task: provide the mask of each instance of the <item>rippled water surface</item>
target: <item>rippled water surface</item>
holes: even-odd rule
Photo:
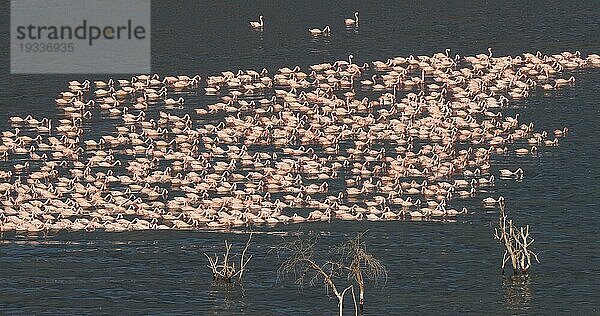
[[[454,222],[348,222],[319,223],[258,229],[251,250],[254,255],[243,289],[212,286],[203,253],[218,251],[224,238],[241,244],[247,236],[233,233],[185,232],[65,233],[43,238],[6,236],[0,240],[0,312],[23,314],[105,313],[110,314],[172,314],[333,315],[337,304],[321,287],[299,289],[289,280],[277,280],[274,254],[268,251],[281,240],[281,235],[316,233],[321,235],[321,251],[366,228],[369,247],[389,268],[389,278],[382,288],[368,288],[365,315],[433,314],[587,314],[600,313],[600,249],[598,240],[600,189],[600,93],[600,74],[596,68],[578,73],[575,87],[533,96],[518,103],[522,122],[533,121],[538,129],[547,130],[568,126],[571,132],[559,147],[543,151],[534,157],[503,157],[492,160],[492,174],[501,168],[524,168],[525,176],[522,182],[498,180],[495,188],[476,197],[469,206],[472,213]],[[430,55],[449,47],[461,55],[483,53],[490,45],[498,55],[540,51],[551,54],[577,49],[585,53],[600,53],[599,1],[576,1],[520,2],[472,1],[322,2],[262,1],[249,3],[232,1],[214,3],[165,1],[153,3],[152,35],[153,71],[163,74],[209,74],[224,70],[276,68],[344,59],[351,53],[361,62],[415,54]],[[530,224],[541,263],[534,266],[527,280],[510,281],[501,276],[499,266],[503,250],[492,237],[496,214],[480,207],[482,196],[505,195],[509,212],[517,222]],[[55,95],[65,87],[66,80],[107,79],[94,76],[10,76],[5,66],[0,76],[0,130],[8,130],[7,117],[15,115],[55,116]],[[362,21],[358,30],[345,30],[342,20],[359,9]],[[311,38],[306,31],[310,27],[322,27],[327,24],[333,29],[331,38]],[[265,32],[255,33],[246,24],[261,14],[265,16]],[[3,5],[1,42],[7,46],[8,8]],[[3,65],[8,66],[8,55],[2,54]]]

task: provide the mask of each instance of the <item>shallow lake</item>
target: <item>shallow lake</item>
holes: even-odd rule
[[[224,238],[241,247],[247,235],[198,231],[183,232],[63,233],[45,238],[10,236],[0,239],[0,311],[10,314],[61,314],[104,313],[108,314],[331,315],[336,312],[336,301],[320,286],[300,289],[290,280],[277,279],[277,259],[270,250],[286,235],[317,233],[321,241],[320,252],[368,228],[368,246],[390,270],[387,282],[367,290],[365,315],[434,314],[600,314],[600,251],[598,229],[600,222],[600,123],[600,74],[597,68],[577,72],[575,86],[548,93],[538,93],[518,103],[522,122],[534,122],[537,129],[550,130],[567,126],[571,131],[558,148],[544,149],[535,157],[500,157],[492,159],[492,175],[502,168],[524,168],[524,180],[498,180],[495,187],[466,203],[471,213],[452,222],[332,222],[258,228],[250,251],[254,255],[242,289],[213,286],[203,253],[220,251]],[[512,1],[397,1],[393,2],[289,1],[223,2],[166,1],[152,3],[152,71],[165,74],[207,75],[227,70],[307,66],[321,62],[334,62],[353,54],[359,63],[399,56],[430,55],[452,47],[452,54],[471,55],[485,52],[491,46],[497,56],[539,51],[549,54],[579,50],[584,54],[600,52],[599,1]],[[0,130],[7,130],[9,115],[55,116],[54,98],[68,80],[105,79],[109,76],[46,75],[42,76],[10,75],[6,66],[0,75]],[[507,199],[507,210],[517,222],[530,224],[541,263],[534,266],[528,279],[515,283],[502,277],[499,270],[503,249],[492,237],[497,214],[480,206],[482,197],[500,195]],[[327,38],[311,38],[306,29],[331,25],[332,35]],[[360,11],[361,21],[359,29],[346,29],[342,21],[356,10]],[[261,33],[252,31],[246,24],[264,14],[265,30]],[[0,35],[0,43],[8,43],[7,21]],[[2,5],[0,14],[6,22],[9,8]],[[1,59],[8,66],[7,53]]]

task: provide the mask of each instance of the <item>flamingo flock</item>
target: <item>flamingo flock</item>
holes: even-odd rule
[[[11,129],[2,132],[0,155],[5,167],[0,171],[0,231],[31,233],[53,231],[114,231],[165,229],[181,230],[320,221],[354,221],[447,220],[468,212],[458,206],[461,199],[472,199],[479,190],[494,186],[498,178],[519,179],[526,175],[521,168],[491,174],[491,157],[529,156],[544,148],[557,147],[569,128],[559,127],[553,131],[537,131],[533,124],[502,113],[516,102],[540,91],[560,89],[575,84],[575,77],[563,78],[566,71],[600,67],[600,56],[592,54],[584,58],[578,51],[549,55],[540,53],[495,57],[490,48],[487,54],[468,56],[450,55],[450,50],[430,56],[397,57],[358,65],[351,58],[307,67],[281,68],[271,75],[267,69],[230,71],[206,77],[138,75],[128,79],[101,81],[71,81],[55,100],[59,119],[10,117]],[[213,101],[206,104],[190,101],[198,94]],[[499,202],[491,196],[482,200],[484,206],[493,206]],[[111,129],[93,133],[93,127],[100,125]]]

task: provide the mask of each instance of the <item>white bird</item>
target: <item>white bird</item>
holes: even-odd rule
[[[327,24],[323,30],[321,30],[317,28],[309,29],[309,32],[313,35],[329,35],[330,33],[330,28]]]
[[[513,171],[506,169],[500,169],[499,171],[502,177],[522,177],[524,172],[523,171],[521,168],[519,168],[514,171]]]
[[[261,14],[259,17],[259,21],[250,21],[250,25],[251,27],[256,29],[263,28],[264,24],[263,16]]]
[[[358,25],[359,21],[358,11],[357,10],[354,14],[354,19],[350,18],[346,18],[344,21],[346,25],[351,25],[355,24]]]
[[[484,198],[482,201],[484,205],[489,206],[497,204],[495,203],[500,203],[504,201],[504,197],[501,196],[497,199],[495,199],[491,197]]]

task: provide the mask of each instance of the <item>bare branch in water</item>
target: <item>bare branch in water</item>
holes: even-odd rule
[[[232,245],[225,239],[225,252],[221,264],[217,253],[212,257],[204,253],[210,263],[206,266],[212,270],[213,278],[213,282],[217,283],[221,282],[226,283],[233,283],[233,279],[237,276],[239,284],[242,282],[243,274],[246,270],[246,268],[252,257],[252,254],[246,258],[246,254],[252,237],[252,232],[251,232],[247,241],[244,249],[240,257],[240,263],[239,268],[236,268],[235,261],[231,260],[230,255]],[[232,257],[238,257],[236,255]]]
[[[494,228],[494,238],[504,244],[505,250],[501,266],[503,274],[505,266],[510,258],[513,269],[513,274],[527,274],[531,266],[531,258],[534,257],[539,264],[539,260],[537,256],[529,247],[533,244],[534,240],[529,233],[529,225],[518,227],[513,224],[513,221],[508,219],[505,210],[504,198],[500,204],[499,202],[500,214],[498,228]]]
[[[376,282],[380,279],[387,279],[387,271],[385,267],[380,261],[367,251],[366,244],[363,240],[364,232],[353,238],[349,238],[342,246],[333,248],[329,253],[338,260],[322,260],[315,255],[314,249],[317,244],[317,237],[298,237],[293,240],[284,241],[278,248],[278,253],[283,259],[278,270],[278,276],[284,276],[289,275],[293,276],[297,285],[301,287],[307,284],[312,286],[318,283],[323,283],[327,289],[331,289],[334,294],[338,299],[338,304],[340,316],[343,308],[343,298],[347,291],[351,290],[355,307],[355,314],[358,313],[353,283],[340,292],[335,282],[344,276],[359,286],[359,304],[361,313],[363,309],[365,288],[365,279]]]

